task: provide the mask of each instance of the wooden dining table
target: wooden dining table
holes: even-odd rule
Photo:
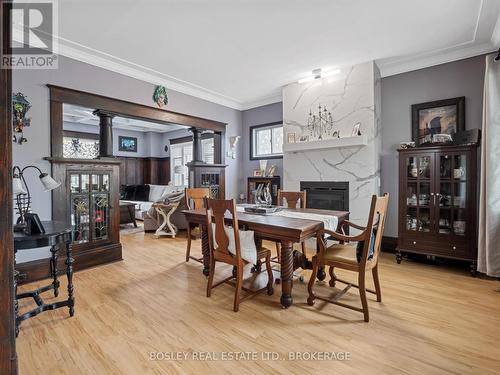
[[[239,225],[255,232],[257,246],[261,246],[263,239],[281,243],[281,261],[280,274],[282,294],[280,300],[282,307],[287,308],[293,304],[292,291],[294,270],[298,268],[311,269],[312,265],[310,260],[300,252],[293,249],[293,245],[311,238],[316,238],[317,232],[325,227],[323,222],[318,220],[281,216],[254,214],[243,212],[237,212]],[[201,229],[201,239],[204,269],[203,274],[207,277],[209,273],[210,255],[206,222],[206,209],[195,209],[193,210],[183,210],[186,220],[193,225],[199,225]],[[336,216],[338,217],[338,229],[342,226],[343,221],[349,219],[349,212],[301,208],[292,209],[284,208],[284,210],[294,210],[298,212]],[[324,269],[319,269],[318,280],[324,280],[326,276]],[[231,217],[227,215],[227,225],[231,224]]]

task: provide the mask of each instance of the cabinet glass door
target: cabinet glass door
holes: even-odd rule
[[[110,206],[109,202],[110,198],[110,175],[104,173],[94,174],[79,171],[77,172],[70,172],[69,176],[71,196],[71,210],[70,217],[71,223],[74,229],[74,243],[81,244],[101,240],[105,240],[109,238],[110,219]]]
[[[432,231],[431,220],[432,211],[431,200],[431,179],[433,155],[429,154],[419,154],[421,155],[409,156],[406,157],[406,198],[406,230],[410,232],[421,233],[429,233]]]
[[[467,174],[468,162],[468,154],[450,153],[448,154],[442,154],[438,155],[439,161],[439,178],[438,189],[436,197],[439,203],[437,205],[437,232],[441,235],[452,235],[465,236],[467,229],[467,182],[466,178]]]

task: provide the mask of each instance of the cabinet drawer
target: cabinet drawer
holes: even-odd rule
[[[420,240],[417,238],[405,238],[400,241],[398,248],[399,247],[401,251],[406,251],[421,254],[426,254],[439,256],[440,255],[455,258],[455,257],[468,259],[469,251],[470,253],[469,244],[466,242],[451,241],[445,242],[439,242]]]

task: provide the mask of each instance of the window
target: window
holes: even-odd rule
[[[66,158],[89,159],[96,159],[99,155],[99,141],[94,139],[85,138],[79,137],[73,137],[63,136],[63,157]]]
[[[250,128],[250,136],[251,140],[250,155],[250,160],[262,159],[281,158],[283,154],[283,127],[282,123],[272,123],[274,124],[269,124],[254,126]]]
[[[179,143],[171,144],[170,149],[171,173],[171,180],[175,187],[187,187],[189,183],[188,169],[185,165],[192,160],[192,142]],[[214,138],[207,138],[202,140],[202,157],[204,162],[213,164],[214,160]]]

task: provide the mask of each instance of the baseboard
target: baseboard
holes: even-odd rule
[[[73,254],[74,261],[73,266],[74,271],[77,271],[97,266],[122,260],[122,247],[120,243],[116,244],[109,244],[96,249],[91,249],[83,251],[79,251]],[[27,262],[16,264],[16,268],[24,277],[18,284],[23,284],[45,279],[50,278],[50,258],[45,258]],[[66,269],[66,254],[58,256],[57,268],[59,274],[64,274]]]
[[[381,250],[385,252],[389,252],[394,253],[396,250],[398,238],[396,237],[383,236],[382,239]]]

